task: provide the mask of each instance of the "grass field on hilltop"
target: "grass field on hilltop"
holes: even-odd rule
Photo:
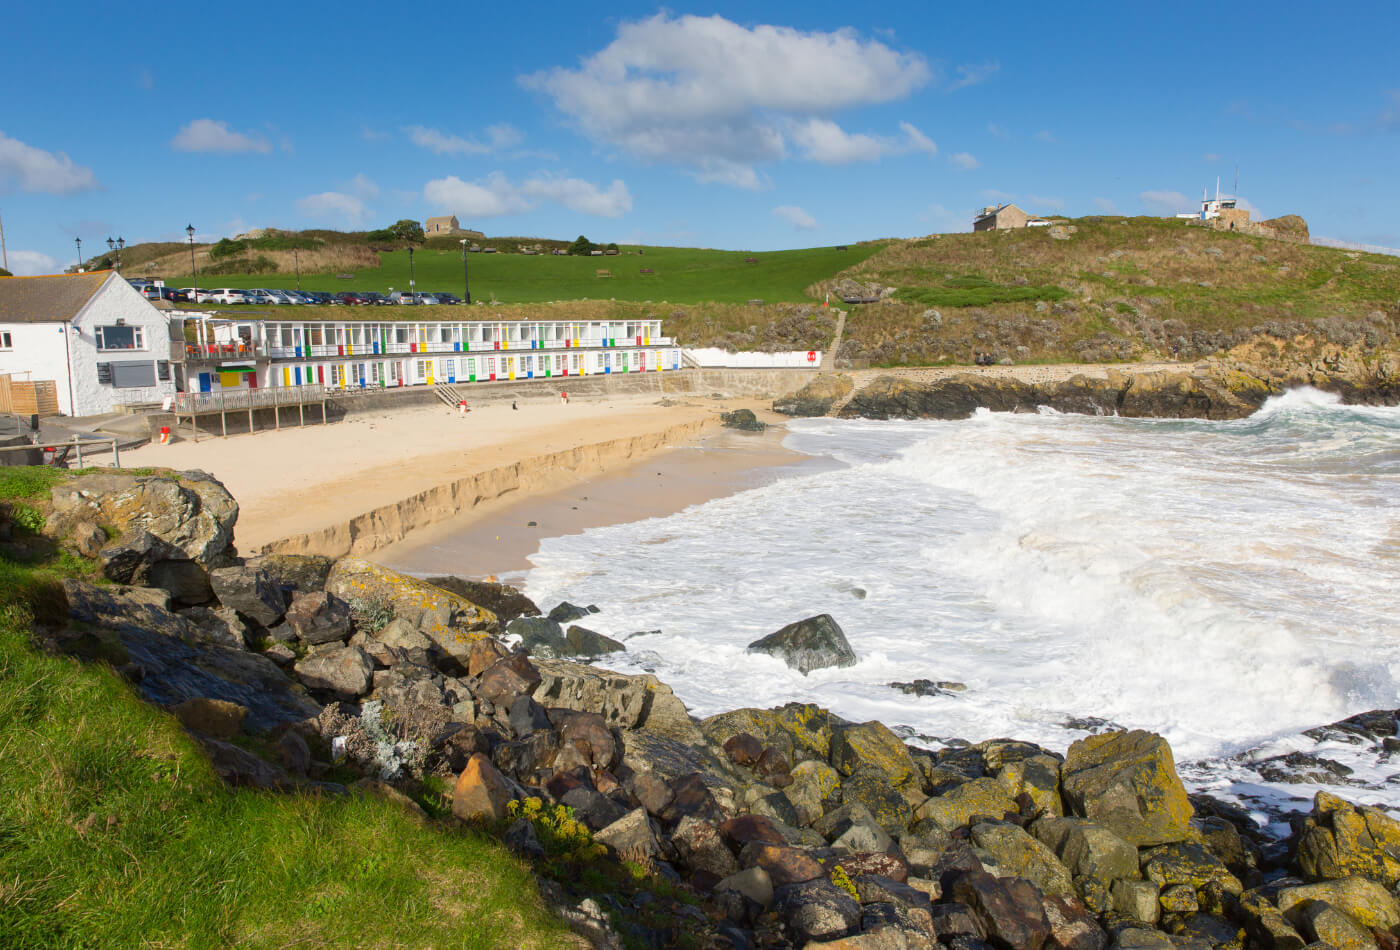
[[[755,298],[769,303],[811,301],[806,288],[870,257],[881,244],[860,244],[843,251],[830,247],[783,251],[755,252],[685,248],[622,246],[619,256],[603,257],[473,253],[467,255],[472,299],[479,302],[531,303],[561,300],[595,300],[742,303]],[[342,280],[335,273],[301,274],[300,288],[336,292],[350,290],[387,291],[409,289],[410,269],[408,251],[381,252],[379,268],[356,270],[352,279]],[[448,291],[463,297],[463,256],[460,251],[423,248],[413,254],[415,288],[422,291]],[[198,280],[202,287],[296,287],[294,274],[275,274],[207,275]],[[172,286],[190,286],[191,279],[186,274],[165,279]],[[610,277],[597,277],[598,270],[608,270]]]

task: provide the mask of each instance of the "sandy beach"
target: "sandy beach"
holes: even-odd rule
[[[566,406],[556,397],[497,402],[476,405],[465,417],[444,405],[397,408],[350,416],[341,422],[142,447],[122,453],[127,467],[153,466],[205,470],[221,480],[240,503],[236,544],[244,554],[256,553],[279,540],[325,531],[360,515],[477,475],[510,467],[516,477],[499,483],[502,498],[527,485],[531,491],[552,491],[677,445],[691,444],[718,424],[718,413],[742,406],[762,410],[763,401],[691,397],[660,399],[654,394],[572,397]],[[521,460],[552,458],[557,471],[522,471]],[[461,506],[489,511],[496,499],[481,497]],[[577,453],[594,445],[603,449]]]

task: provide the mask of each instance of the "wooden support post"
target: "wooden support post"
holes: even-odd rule
[[[323,397],[321,403],[321,407],[322,421],[323,425],[326,424],[326,402],[323,392]]]
[[[254,422],[252,402],[251,397],[250,398],[248,411],[249,425],[249,430],[250,434],[254,432]]]
[[[114,468],[120,468],[120,459],[117,441],[114,437],[112,441],[113,465]]]
[[[226,424],[227,424],[226,415],[226,408],[221,404],[220,412],[221,418],[221,437],[226,437],[227,433]]]
[[[299,391],[298,396],[299,426],[303,428],[305,424],[304,415],[304,400]]]
[[[74,447],[76,451],[76,456],[77,466],[80,470],[83,466],[82,461],[82,452],[81,443],[75,438],[74,443]]]

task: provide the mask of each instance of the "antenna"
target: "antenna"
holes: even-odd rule
[[[1234,197],[1238,198],[1238,172],[1239,168],[1237,162],[1235,166],[1234,191]]]
[[[1220,176],[1217,176],[1216,202],[1218,202],[1220,198]]]
[[[7,251],[5,249],[5,245],[2,219],[0,219],[0,259],[3,259],[3,263],[0,263],[1,267],[8,271]]]

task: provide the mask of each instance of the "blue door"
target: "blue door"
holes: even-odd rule
[[[212,388],[212,381],[210,373],[205,372],[199,374],[199,391],[206,393],[211,392]]]

